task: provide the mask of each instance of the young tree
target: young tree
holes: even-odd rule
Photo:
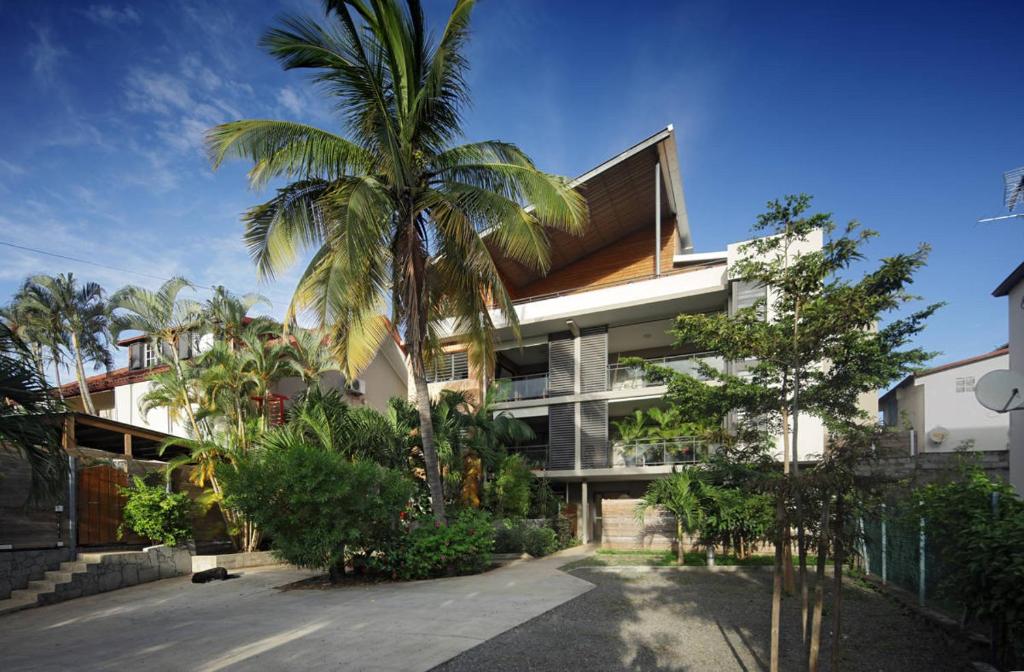
[[[214,167],[227,158],[251,159],[250,183],[258,189],[277,177],[287,181],[275,197],[245,214],[246,238],[260,274],[271,277],[291,264],[300,249],[317,248],[296,290],[291,310],[307,310],[333,332],[331,342],[350,379],[368,364],[391,327],[382,312],[390,305],[391,322],[402,330],[411,360],[427,476],[436,520],[445,520],[444,497],[425,374],[446,326],[467,337],[473,362],[484,367],[493,357],[491,306],[495,306],[516,330],[516,312],[492,258],[492,249],[534,268],[545,270],[550,261],[545,225],[578,233],[586,222],[585,202],[565,179],[541,172],[517,146],[493,140],[460,145],[462,111],[468,102],[466,46],[473,0],[458,0],[437,41],[431,39],[419,0],[363,2],[326,0],[327,22],[291,17],[265,35],[262,44],[288,69],[312,69],[341,112],[348,138],[300,123],[260,120],[235,121],[212,129],[207,138]]]
[[[694,469],[684,469],[673,473],[666,478],[652,481],[644,495],[639,501],[636,512],[637,518],[642,520],[645,513],[651,508],[660,507],[672,513],[676,522],[677,552],[677,564],[683,565],[685,560],[684,535],[698,531],[704,519],[710,492],[709,486]]]
[[[679,315],[674,328],[677,341],[720,353],[728,362],[746,362],[743,374],[721,372],[702,365],[701,374],[722,384],[708,387],[693,377],[649,366],[649,374],[669,381],[669,397],[685,416],[724,418],[731,412],[737,412],[737,430],[749,440],[766,433],[783,435],[783,457],[793,464],[776,488],[776,575],[773,587],[772,670],[777,670],[781,595],[782,548],[789,531],[788,504],[790,497],[796,503],[804,627],[810,615],[806,589],[806,542],[798,456],[800,414],[821,418],[832,433],[852,431],[859,423],[871,422],[857,402],[862,394],[879,390],[927,360],[931,354],[909,345],[938,304],[892,318],[894,313],[916,298],[907,291],[917,270],[925,264],[928,248],[923,244],[916,252],[883,258],[877,268],[851,280],[854,265],[864,260],[863,247],[876,234],[852,222],[838,232],[830,214],[807,214],[811,198],[801,194],[770,202],[753,229],[762,236],[743,246],[740,260],[732,269],[732,280],[766,288],[765,299],[731,314]],[[820,250],[810,242],[820,229],[825,240]],[[820,469],[829,469],[832,462],[827,449]],[[828,512],[823,508],[823,530],[828,527]]]

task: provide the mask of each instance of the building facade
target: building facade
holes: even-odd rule
[[[497,362],[493,371],[471,371],[466,353],[458,348],[458,334],[451,335],[448,355],[430,372],[432,394],[444,386],[480,391],[493,382],[499,395],[493,410],[511,414],[528,423],[537,435],[533,445],[516,447],[576,511],[583,540],[601,540],[602,500],[641,496],[650,480],[666,475],[680,465],[698,462],[709,448],[693,436],[624,441],[616,432],[616,423],[637,411],[663,405],[666,386],[648,383],[638,368],[622,363],[626,357],[637,357],[696,374],[698,362],[739,373],[741,368],[713,353],[675,344],[669,331],[677,314],[733,311],[766,298],[765,289],[730,280],[730,267],[738,258],[740,243],[718,252],[695,253],[683,195],[674,133],[671,126],[579,177],[574,183],[589,203],[590,222],[581,237],[550,231],[552,264],[545,276],[492,252],[514,301],[522,338],[520,343],[496,313]],[[823,452],[824,429],[813,417],[801,416],[800,459],[808,459]],[[820,249],[820,234],[807,246]]]
[[[1008,443],[1009,416],[986,409],[977,402],[974,392],[976,382],[989,371],[1008,368],[1009,360],[1008,348],[1003,347],[984,354],[919,371],[907,377],[879,399],[879,408],[886,426],[904,430],[913,430],[915,453],[938,452],[952,452],[957,450],[1006,451]]]
[[[1024,376],[1024,263],[1022,263],[992,292],[995,297],[1006,297],[1008,304],[1008,331],[1009,335],[1007,368]],[[1009,425],[1009,458],[1010,482],[1019,494],[1024,496],[1024,410],[1016,410],[1007,413]]]

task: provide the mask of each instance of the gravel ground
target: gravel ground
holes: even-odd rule
[[[580,567],[571,573],[596,585],[593,590],[488,641],[435,668],[434,672],[548,670],[741,670],[745,672],[768,669],[770,618],[770,571],[723,572],[660,570],[644,572],[622,569],[615,573]],[[968,659],[964,647],[901,611],[897,604],[867,588],[849,585],[844,591],[841,669],[845,672],[935,672],[963,669]],[[800,651],[799,598],[784,602],[781,670],[803,669]],[[822,670],[829,670],[829,610],[826,602]]]

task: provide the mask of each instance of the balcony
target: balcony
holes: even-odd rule
[[[497,387],[494,401],[503,402],[546,398],[548,394],[548,373],[541,373],[529,375],[499,378],[494,381]]]
[[[628,442],[615,441],[605,444],[601,450],[582,456],[583,470],[596,469],[636,468],[678,465],[693,465],[707,460],[712,447],[701,438],[689,436],[666,439],[646,439]],[[532,445],[509,448],[510,454],[520,454],[532,470],[543,470],[549,468],[549,444]]]
[[[704,363],[719,371],[725,370],[725,360],[717,353],[705,352],[657,358],[645,359],[648,363],[665,367],[680,373],[688,374],[702,380],[707,379],[699,373],[699,364]],[[645,379],[643,367],[617,364],[609,365],[609,389],[616,390],[640,389],[656,385]]]

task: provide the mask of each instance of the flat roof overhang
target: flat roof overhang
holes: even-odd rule
[[[654,229],[656,172],[660,168],[661,214],[663,220],[674,218],[678,235],[676,253],[680,254],[693,249],[692,237],[687,217],[673,126],[669,126],[573,180],[571,184],[580,191],[587,201],[590,217],[585,233],[580,237],[547,227],[551,257],[550,273],[581,259],[643,227]],[[489,245],[496,264],[506,283],[513,290],[524,287],[547,275],[506,257]]]

